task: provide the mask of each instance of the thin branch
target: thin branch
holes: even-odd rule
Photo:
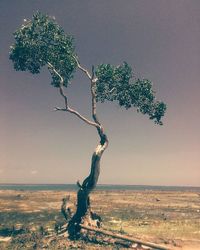
[[[50,62],[47,62],[48,66],[52,69],[57,76],[59,76],[60,80],[60,82],[63,86],[64,80],[63,78],[54,67]]]
[[[96,108],[96,98],[95,89],[95,85],[92,81],[91,83],[91,88],[92,102],[92,116],[94,121],[100,125],[100,122],[98,118],[97,119]]]
[[[75,115],[88,124],[93,126],[97,128],[98,130],[100,128],[99,124],[98,124],[95,122],[93,122],[89,120],[83,116],[78,112],[77,111],[70,108],[68,108],[67,111]]]
[[[77,111],[69,107],[66,109],[67,108],[62,108],[56,107],[55,106],[54,111],[63,111],[71,113],[75,115],[83,121],[90,125],[94,126],[98,129],[100,129],[100,128],[99,124],[96,123],[89,120],[82,115]]]
[[[95,91],[96,83],[96,79],[93,77],[95,77],[94,66],[92,66],[92,75],[91,84],[90,88],[92,97],[92,113],[93,121],[94,119],[95,123],[99,124],[99,126],[101,127],[97,128],[98,132],[99,135],[102,140],[103,130],[103,128],[97,116],[96,109],[96,95]]]
[[[63,78],[54,67],[50,62],[47,62],[48,65],[55,74],[60,78],[60,82],[59,89],[61,95],[65,100],[65,106],[67,110],[68,108],[68,102],[67,97],[64,93],[63,86],[64,80]]]
[[[99,125],[99,127],[97,127],[97,129],[100,139],[100,143],[102,147],[103,144],[103,149],[102,153],[105,150],[108,145],[108,140],[107,135],[106,135],[103,127],[97,116],[96,106],[96,94],[95,90],[96,86],[97,78],[95,78],[95,75],[94,66],[92,66],[92,77],[90,81],[91,83],[90,87],[92,98],[92,116],[95,123]]]
[[[66,108],[64,108],[54,107],[53,111],[67,111]]]
[[[65,105],[67,111],[68,108],[68,101],[67,97],[64,93],[63,87],[61,84],[59,87],[59,91],[61,95],[64,99],[65,101]]]
[[[83,67],[81,65],[76,56],[73,56],[73,57],[75,60],[77,64],[78,68],[86,74],[91,81],[92,77],[89,72],[88,70],[87,70]]]
[[[95,122],[93,122],[89,120],[82,115],[77,111],[73,109],[68,106],[68,101],[67,97],[64,92],[63,85],[64,80],[63,78],[54,67],[51,63],[48,62],[47,64],[48,64],[51,69],[52,69],[55,74],[59,76],[60,80],[60,84],[59,89],[60,95],[64,98],[65,102],[65,109],[56,107],[54,110],[57,111],[64,111],[69,112],[75,115],[83,121],[90,125],[91,125],[97,128],[98,129],[100,128],[99,124]]]
[[[117,89],[114,87],[108,92],[111,94]]]
[[[76,56],[73,56],[73,57],[75,60],[79,69],[85,73],[87,75],[91,82],[91,87],[92,103],[92,113],[93,119],[95,122],[96,123],[100,125],[100,123],[97,117],[96,112],[96,101],[95,86],[97,79],[93,77],[95,76],[94,70],[94,66],[92,66],[92,75],[90,75],[90,73],[83,67],[81,65],[79,61]]]

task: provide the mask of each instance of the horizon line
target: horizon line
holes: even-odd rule
[[[141,186],[158,187],[183,187],[200,188],[200,186],[186,185],[155,185],[149,184],[151,185],[147,184],[114,184],[110,183],[112,184],[97,184],[97,186]],[[73,185],[77,186],[77,184],[75,183],[0,183],[0,185],[36,185],[34,186],[39,185]]]

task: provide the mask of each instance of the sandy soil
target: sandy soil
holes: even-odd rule
[[[174,249],[200,250],[200,194],[195,192],[149,191],[97,191],[92,194],[91,199],[93,210],[99,214],[103,219],[103,227],[109,230],[113,230],[130,235],[136,238],[160,244],[164,244]],[[75,209],[76,199],[76,192],[52,191],[22,191],[0,190],[0,237],[7,237],[10,235],[1,235],[4,229],[21,227],[28,228],[31,232],[39,230],[41,226],[46,230],[50,230],[54,228],[56,223],[65,224],[60,212],[61,202],[62,198],[69,194],[71,195],[70,204],[71,208]],[[9,249],[9,243],[0,242],[0,249]],[[113,249],[104,247],[102,248],[94,247],[88,245],[87,249]],[[69,248],[58,248],[61,249],[71,249]]]

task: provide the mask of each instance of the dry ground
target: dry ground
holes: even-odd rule
[[[103,227],[107,229],[113,230],[130,235],[136,238],[161,244],[179,249],[196,249],[200,250],[200,194],[197,192],[159,191],[117,191],[97,191],[92,194],[91,199],[93,210],[103,217]],[[65,223],[60,213],[61,199],[69,193],[71,197],[70,206],[75,209],[75,202],[76,193],[73,191],[22,191],[0,190],[0,236],[5,237],[11,235],[11,240],[7,242],[0,242],[0,249],[40,249],[45,248],[45,243],[40,236],[46,234],[48,230],[54,229],[56,225],[61,225]],[[86,244],[83,242],[76,243],[67,241],[65,239],[56,240],[46,247],[46,249],[118,249],[113,246]],[[17,235],[10,233],[13,228],[22,228],[22,233]],[[26,240],[22,237],[26,234]]]

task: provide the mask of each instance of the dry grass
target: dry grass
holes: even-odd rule
[[[123,232],[132,235],[141,239],[151,241],[157,243],[169,243],[172,245],[194,245],[200,243],[200,197],[199,193],[192,192],[154,191],[125,191],[97,191],[92,194],[91,199],[93,210],[102,216],[103,220],[103,224],[105,228]],[[71,194],[70,206],[75,209],[76,197],[75,192],[53,191],[18,191],[0,190],[0,230],[7,228],[11,228],[19,224],[24,228],[29,237],[25,237],[29,239],[30,247],[33,247],[32,243],[36,241],[41,242],[41,237],[37,234],[42,226],[46,231],[49,227],[53,229],[56,223],[65,223],[60,213],[61,200],[65,196]],[[0,249],[14,249],[13,246],[17,249],[23,249],[23,239],[19,240],[19,236],[14,236],[11,243],[0,242]],[[53,242],[52,249],[71,249],[69,245],[66,247],[66,241],[59,240],[59,243],[64,246],[60,248],[54,247],[58,242]],[[101,246],[93,246],[88,243],[87,249],[109,249],[105,246],[101,248]],[[85,249],[84,243],[79,243],[81,249]],[[26,241],[25,245],[27,248],[28,244]],[[20,248],[16,248],[18,243]],[[34,231],[35,235],[32,235]]]

